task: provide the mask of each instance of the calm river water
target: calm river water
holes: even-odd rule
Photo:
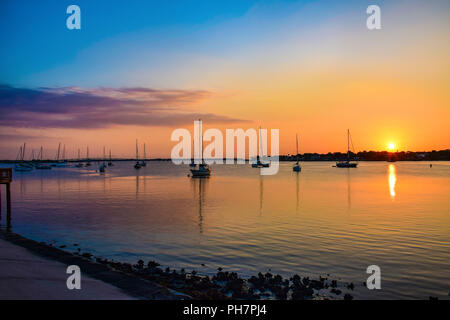
[[[204,274],[213,274],[219,266],[246,276],[269,271],[287,276],[295,274],[314,276],[330,274],[332,278],[355,283],[356,287],[352,294],[357,298],[413,298],[428,299],[429,295],[449,299],[450,283],[450,162],[434,162],[432,169],[427,162],[360,162],[358,169],[337,169],[327,162],[306,162],[300,174],[292,172],[292,163],[282,163],[278,175],[261,177],[258,170],[246,165],[215,165],[210,179],[194,179],[187,177],[188,167],[149,161],[146,168],[136,171],[131,162],[118,162],[104,174],[95,173],[95,169],[57,168],[26,173],[14,173],[12,231],[33,239],[68,246],[66,250],[75,251],[74,243],[78,243],[83,251],[122,261],[153,260],[176,269],[196,270]],[[361,285],[367,279],[366,268],[374,264],[381,267],[382,290],[370,290]],[[5,224],[3,208],[1,224]]]

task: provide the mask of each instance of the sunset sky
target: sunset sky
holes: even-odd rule
[[[70,157],[88,144],[92,155],[100,155],[104,145],[119,157],[134,156],[136,138],[147,143],[150,157],[168,157],[175,143],[170,141],[170,133],[177,128],[192,129],[194,120],[201,117],[205,128],[280,128],[280,154],[295,153],[295,134],[299,132],[301,152],[346,151],[346,130],[350,127],[356,150],[386,150],[391,142],[400,150],[418,151],[450,148],[450,1],[401,0],[379,1],[152,1],[54,0],[34,1],[1,0],[0,8],[0,158],[14,159],[22,142],[37,150],[42,144],[48,157],[53,157],[59,142],[65,144]],[[370,31],[366,27],[366,7],[371,4],[380,5],[382,15],[382,29]],[[81,7],[82,30],[66,29],[66,9],[72,3]]]

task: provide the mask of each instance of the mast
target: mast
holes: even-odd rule
[[[259,128],[259,150],[260,148],[258,155],[257,161],[259,162],[263,155],[262,146],[262,142],[261,129],[261,125]]]
[[[61,144],[60,142],[58,146],[57,157],[57,161],[59,161],[60,155],[60,150]]]
[[[347,131],[348,148],[347,155],[348,163],[350,160],[350,145],[349,147],[350,141],[350,137],[349,128]]]
[[[146,158],[146,145],[144,142],[144,154],[143,159],[145,162]]]
[[[25,142],[22,150],[22,155],[21,159],[23,162],[25,158],[25,154],[26,144]]]
[[[43,148],[41,145],[40,152],[40,159],[42,162],[43,158]]]
[[[299,164],[298,148],[298,134],[296,134],[296,151],[297,165]]]
[[[139,158],[138,151],[138,141],[136,138],[136,162]]]
[[[63,161],[65,161],[65,143],[63,146]]]
[[[204,164],[203,157],[203,152],[202,135],[202,122],[200,118],[199,120],[199,153],[201,154],[199,154],[201,161],[202,164]]]

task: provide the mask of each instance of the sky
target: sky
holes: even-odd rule
[[[295,134],[299,134],[301,152],[346,152],[346,130],[350,127],[356,151],[385,150],[392,141],[398,150],[419,151],[450,148],[450,39],[450,2],[433,0],[347,1],[129,1],[1,0],[0,8],[0,159],[15,159],[20,145],[26,141],[29,150],[43,146],[46,156],[53,157],[60,142],[65,144],[70,156],[89,145],[91,155],[101,155],[104,146],[118,157],[133,156],[136,139],[146,143],[150,157],[168,157],[175,143],[170,141],[170,134],[177,128],[193,129],[193,121],[201,117],[205,129],[267,128],[280,130],[280,154],[295,153]],[[376,3],[381,9],[382,30],[368,30],[366,7]],[[81,30],[68,30],[66,7],[76,3],[81,9]]]

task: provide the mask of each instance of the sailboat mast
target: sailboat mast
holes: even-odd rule
[[[258,161],[259,161],[260,157],[261,159],[263,155],[262,151],[263,153],[262,148],[262,142],[261,129],[261,125],[259,128],[259,146]]]
[[[60,150],[61,144],[60,142],[58,146],[57,157],[57,161],[59,161],[60,155]]]
[[[25,142],[23,147],[21,160],[24,161],[25,157],[26,144]]]
[[[350,153],[349,155],[350,149],[350,145],[349,147],[350,141],[350,135],[349,130],[348,128],[347,133],[348,146],[347,157],[348,161],[350,161]]]
[[[296,134],[296,152],[297,164],[297,166],[299,162],[299,158],[298,153],[299,155],[298,148],[298,134]]]
[[[138,151],[138,141],[136,138],[136,160],[140,159],[139,158]]]
[[[201,154],[199,154],[201,161],[202,165],[203,163],[203,153],[202,136],[202,122],[200,118],[199,121],[199,153]]]

